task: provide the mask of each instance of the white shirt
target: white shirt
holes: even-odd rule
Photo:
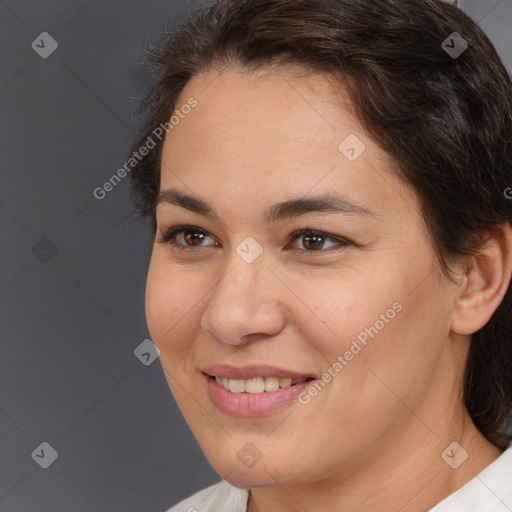
[[[467,483],[432,508],[429,512],[512,512],[512,445],[493,462]],[[246,512],[249,490],[234,487],[225,480],[221,480],[217,483],[200,491],[171,508],[166,512]]]

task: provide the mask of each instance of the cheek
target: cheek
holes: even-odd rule
[[[359,273],[325,283],[309,296],[317,321],[307,322],[303,315],[295,317],[301,322],[303,335],[315,352],[320,353],[318,368],[336,392],[330,397],[338,399],[341,394],[347,402],[354,398],[354,407],[358,402],[374,405],[385,398],[388,392],[370,370],[374,370],[379,375],[384,374],[398,385],[404,375],[408,375],[411,369],[411,356],[424,348],[421,344],[411,343],[414,333],[420,335],[421,325],[424,321],[422,304],[418,303],[413,296],[407,296],[408,283],[398,271],[394,274],[388,270],[387,274]]]
[[[157,346],[167,345],[171,344],[176,347],[176,341],[187,339],[183,334],[188,321],[190,325],[189,317],[193,314],[194,308],[200,307],[200,299],[204,294],[204,290],[194,283],[194,279],[181,270],[161,262],[155,257],[151,262],[147,277],[145,299],[145,311],[147,324],[153,340]]]
[[[162,334],[168,326],[169,320],[168,315],[165,315],[165,310],[174,311],[168,306],[166,297],[168,292],[170,283],[168,283],[165,275],[161,274],[159,266],[154,263],[154,259],[152,259],[147,276],[145,298],[145,311],[148,327],[154,342],[158,345]]]
[[[396,322],[401,313],[396,310],[402,309],[398,299],[400,295],[395,288],[381,279],[378,287],[375,286],[376,279],[365,280],[364,276],[357,276],[350,279],[333,279],[327,284],[317,284],[315,293],[308,293],[304,290],[299,292],[305,298],[304,302],[309,303],[317,321],[309,322],[309,328],[304,324],[304,330],[312,334],[315,329],[322,328],[317,332],[324,334],[324,344],[329,347],[332,353],[340,354],[349,349],[352,341],[358,338],[364,341],[365,337],[375,324],[378,331],[384,331],[390,323]],[[313,317],[308,315],[309,321]]]

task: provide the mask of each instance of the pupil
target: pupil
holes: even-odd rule
[[[200,242],[197,244],[192,243],[191,245],[199,245],[202,240],[204,236],[204,234],[197,232],[193,231],[189,231],[185,233],[185,238],[188,244],[189,241],[195,242],[194,241]],[[199,236],[190,236],[191,234],[193,235],[195,234]]]
[[[316,235],[308,235],[303,239],[307,242],[303,244],[307,249],[309,244],[309,248],[318,249],[319,247],[320,249],[323,244],[323,237]],[[313,240],[313,247],[311,247],[311,243],[308,241]]]

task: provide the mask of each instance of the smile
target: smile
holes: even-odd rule
[[[300,384],[311,379],[305,378],[296,379],[286,378],[281,378],[272,376],[263,378],[262,377],[258,377],[246,380],[242,379],[229,379],[216,376],[214,377],[216,382],[227,390],[233,393],[245,393],[256,394],[266,392],[270,392]]]

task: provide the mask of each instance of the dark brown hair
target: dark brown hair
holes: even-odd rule
[[[395,164],[393,171],[416,191],[440,266],[445,274],[453,280],[449,263],[459,257],[476,255],[487,234],[512,220],[512,201],[504,193],[512,184],[512,86],[510,78],[490,40],[474,22],[458,8],[440,0],[219,0],[216,4],[197,10],[155,49],[150,50],[150,61],[158,76],[143,105],[146,116],[140,135],[131,148],[132,153],[144,145],[157,127],[166,123],[175,108],[178,97],[191,78],[214,67],[238,64],[250,71],[270,65],[289,65],[338,78],[340,86],[346,89],[356,114],[369,135],[385,150]],[[473,335],[463,383],[465,404],[476,426],[493,443],[502,449],[510,445],[505,430],[512,403],[512,293],[510,285],[505,297],[488,323]],[[131,174],[132,194],[136,212],[150,216],[156,228],[155,210],[160,184],[161,140],[158,145],[135,165]],[[455,31],[469,44],[460,56],[449,55],[442,43]]]

